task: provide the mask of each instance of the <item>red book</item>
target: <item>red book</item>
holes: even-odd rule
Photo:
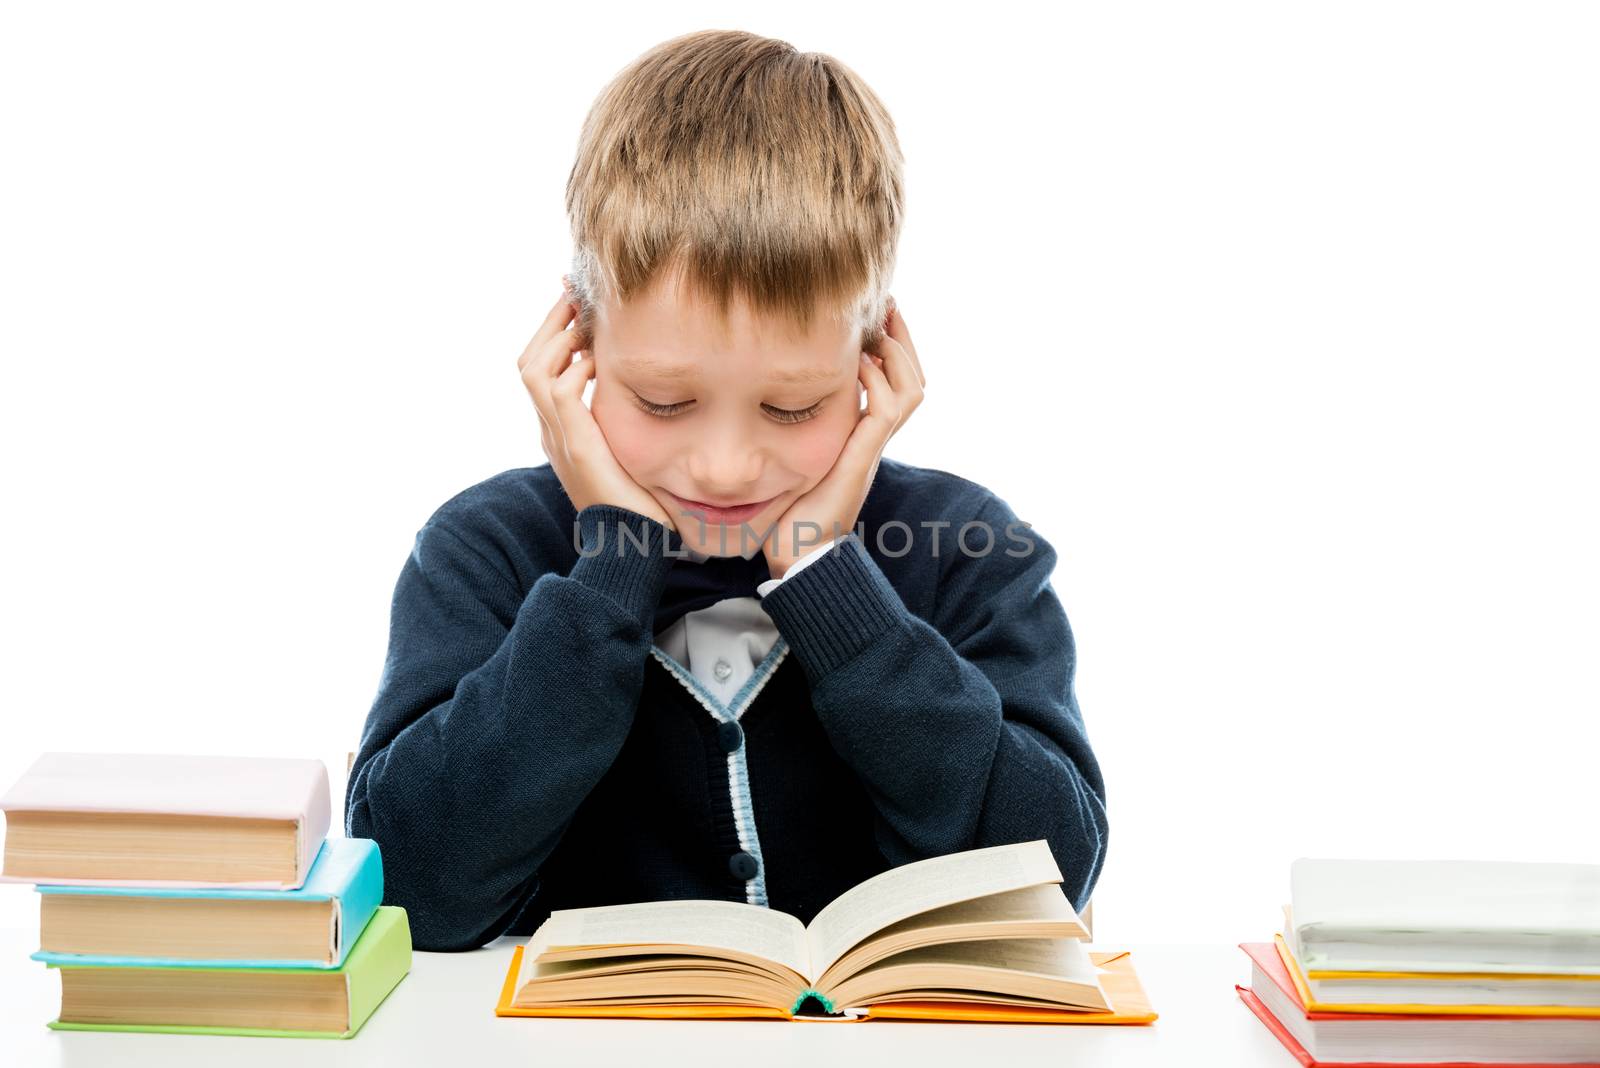
[[[1526,1029],[1594,1025],[1597,1021],[1566,1018],[1513,1016],[1433,1015],[1307,1012],[1273,943],[1245,943],[1240,946],[1281,995],[1274,998],[1275,1003],[1288,1005],[1298,1011],[1300,1032],[1308,1034],[1313,1023],[1342,1028],[1379,1024],[1383,1032],[1371,1036],[1373,1046],[1382,1042],[1385,1035],[1403,1034],[1397,1028],[1433,1027],[1450,1030],[1458,1043],[1474,1029],[1482,1029],[1484,1023],[1509,1028],[1520,1027],[1526,1033],[1539,1033]],[[1521,1068],[1600,1068],[1600,1061],[1564,1062],[1497,1061],[1485,1058],[1431,1062],[1366,1060],[1318,1060],[1250,987],[1236,985],[1235,989],[1242,1001],[1305,1068],[1500,1068],[1514,1064]]]

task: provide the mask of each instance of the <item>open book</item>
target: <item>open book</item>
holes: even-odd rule
[[[1147,1022],[1155,1018],[1123,954],[1124,967],[1116,971],[1118,998],[1108,996],[1107,974],[1082,945],[1087,932],[1060,887],[1061,873],[1043,839],[935,857],[882,872],[837,897],[806,925],[787,913],[748,904],[710,900],[677,900],[554,911],[514,956],[497,1013],[501,1015],[638,1015],[819,1017],[854,1018],[900,1014],[879,1006],[940,1004],[948,1008],[915,1013],[946,1018],[963,1003],[979,1009],[1008,1008],[1008,1019],[1081,1017],[1096,1022]],[[964,1018],[991,1018],[981,1011]]]

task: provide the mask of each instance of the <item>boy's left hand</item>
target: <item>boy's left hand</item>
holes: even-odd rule
[[[762,545],[771,576],[778,579],[799,559],[824,542],[852,531],[874,478],[887,440],[904,424],[923,399],[926,379],[905,323],[893,302],[885,322],[886,334],[877,354],[861,353],[858,379],[867,389],[867,405],[833,467],[819,483],[791,504]]]

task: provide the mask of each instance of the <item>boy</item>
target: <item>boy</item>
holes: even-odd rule
[[[1073,694],[1075,642],[1050,580],[1057,554],[991,492],[969,480],[881,457],[884,443],[921,401],[924,377],[908,328],[887,294],[902,213],[902,163],[891,120],[871,90],[838,61],[751,33],[707,30],[647,51],[604,90],[586,121],[566,194],[577,253],[562,294],[519,361],[550,463],[505,472],[457,494],[424,523],[395,588],[388,657],[347,787],[346,832],[380,842],[388,902],[406,906],[419,950],[469,950],[506,934],[529,935],[553,909],[679,898],[725,899],[778,908],[808,922],[832,897],[887,868],[949,852],[1047,838],[1074,906],[1085,906],[1105,860],[1105,787]]]

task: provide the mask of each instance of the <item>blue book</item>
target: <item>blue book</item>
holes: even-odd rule
[[[332,838],[323,841],[303,886],[290,890],[71,885],[36,885],[41,897],[41,949],[31,959],[57,965],[99,965],[141,967],[193,967],[338,969],[382,902],[383,878],[380,851],[372,839]]]

